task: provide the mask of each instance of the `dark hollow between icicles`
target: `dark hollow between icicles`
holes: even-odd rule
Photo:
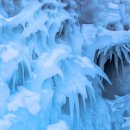
[[[107,98],[108,99],[113,100],[115,99],[115,95],[119,96],[123,96],[129,93],[130,93],[130,65],[128,65],[124,59],[123,63],[124,61],[124,66],[122,69],[121,61],[119,61],[118,71],[118,75],[115,67],[114,59],[113,57],[112,61],[108,60],[105,64],[104,71],[108,76],[111,81],[112,85],[112,86],[104,80],[103,82],[104,86],[105,89],[103,93],[103,97]]]

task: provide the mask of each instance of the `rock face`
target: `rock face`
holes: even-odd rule
[[[112,83],[112,86],[109,85],[109,84],[104,81],[105,90],[106,91],[102,94],[106,97],[110,99],[114,99],[114,97],[115,95],[122,96],[127,94],[130,93],[130,75],[129,77],[130,71],[130,65],[129,65],[126,63],[125,62],[124,66],[122,70],[122,66],[123,65],[119,64],[118,75],[115,67],[115,66],[112,60],[111,64],[108,60],[105,67],[105,71],[110,79]]]

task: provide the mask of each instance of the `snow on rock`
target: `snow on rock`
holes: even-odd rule
[[[68,126],[67,125],[63,120],[58,121],[60,122],[54,124],[50,124],[47,128],[47,130],[69,130]]]

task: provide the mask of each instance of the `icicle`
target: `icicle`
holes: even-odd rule
[[[117,54],[121,61],[122,69],[123,70],[124,65],[123,61],[124,62],[122,58],[121,49],[120,51],[120,46],[116,46],[118,47],[115,47],[115,50]]]
[[[94,101],[95,103],[96,99],[95,96],[95,91],[91,83],[89,86],[87,84],[86,89],[90,99],[90,101]]]
[[[101,80],[99,79],[101,78],[97,78],[99,84],[102,88],[104,92],[104,86]]]
[[[118,77],[118,57],[116,53],[114,53],[114,58],[115,66],[117,74]]]
[[[106,55],[101,54],[100,56],[99,65],[102,69],[104,72],[104,66],[109,57],[107,53]]]
[[[121,48],[121,49],[125,57],[126,61],[130,64],[130,58],[127,51],[122,47]]]
[[[112,60],[113,50],[112,52],[111,48],[109,54],[110,52],[110,63]]]
[[[84,98],[82,95],[83,105],[84,108],[86,112],[87,110],[86,105],[86,101],[84,101],[88,98]]]
[[[100,50],[98,50],[97,57],[99,57],[101,55],[102,51]]]
[[[127,47],[126,44],[124,44],[121,46],[125,48],[123,49],[126,49],[127,52],[130,52],[130,48]]]
[[[33,75],[32,74],[31,66],[29,60],[26,58],[24,58],[24,61],[23,61],[25,65],[26,66],[29,73],[29,76]]]
[[[116,46],[115,49],[116,52],[118,56],[121,60],[122,62],[122,57],[120,49],[120,46]]]
[[[74,94],[74,99],[76,111],[76,115],[77,125],[77,130],[79,128],[80,116],[79,109],[79,105],[78,94]]]
[[[74,104],[73,95],[71,95],[69,96],[69,100],[70,112],[70,116],[71,124],[75,123],[74,122],[74,117],[73,119],[74,115]]]
[[[103,55],[106,55],[110,48],[109,46],[107,47],[106,47],[103,53],[105,54]]]
[[[22,78],[23,82],[22,80],[23,84],[25,80],[24,73],[24,65],[22,61],[21,65],[22,73]]]

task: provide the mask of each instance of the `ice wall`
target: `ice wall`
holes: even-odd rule
[[[108,114],[109,109],[106,104],[101,98],[101,94],[99,93],[95,94],[97,90],[95,89],[100,82],[99,77],[100,76],[108,80],[107,76],[103,72],[100,68],[93,63],[90,59],[82,55],[82,47],[84,43],[84,39],[80,30],[78,19],[78,4],[74,1],[39,0],[21,1],[10,1],[1,1],[1,22],[0,26],[1,32],[0,43],[0,74],[2,94],[0,100],[1,104],[0,109],[1,116],[0,121],[0,130],[32,130],[61,129],[69,130],[93,129],[93,123],[95,123],[94,129],[99,128],[103,130],[105,128],[108,130],[110,129],[110,123],[111,119],[109,113]],[[101,111],[97,108],[100,106],[96,103],[96,98],[99,98],[100,104],[102,104],[105,109]],[[104,117],[95,122],[97,116]],[[108,120],[107,124],[102,123],[104,119]],[[96,80],[95,84],[93,84],[93,80]],[[94,113],[98,115],[94,117]],[[96,112],[95,107],[97,107]]]
[[[125,16],[124,5],[120,10],[119,5],[113,2],[103,3],[103,1],[91,1],[87,0],[83,1],[63,0],[2,0],[0,3],[0,80],[0,130],[55,130],[105,130],[116,130],[112,123],[118,124],[117,130],[120,127],[125,130],[127,122],[122,122],[123,115],[118,122],[118,115],[113,121],[114,114],[112,108],[112,104],[102,97],[102,92],[106,86],[103,86],[101,78],[102,79],[106,80],[110,85],[111,83],[104,71],[104,67],[107,60],[111,59],[111,55],[114,55],[116,68],[118,66],[118,59],[120,58],[122,64],[124,59],[129,63],[129,45],[130,35],[128,23],[129,14],[125,22]],[[119,114],[121,117],[121,112],[119,109]],[[122,22],[119,21],[123,18]],[[105,16],[107,18],[103,20]],[[109,13],[109,8],[111,8]]]

